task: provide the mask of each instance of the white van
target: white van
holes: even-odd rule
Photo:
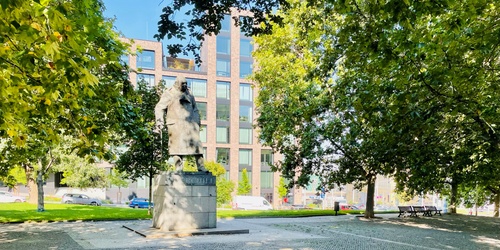
[[[259,196],[235,196],[233,199],[232,208],[236,210],[271,210],[273,209],[271,204],[264,198]]]

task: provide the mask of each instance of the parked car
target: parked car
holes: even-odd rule
[[[135,198],[131,200],[129,204],[129,207],[134,208],[148,208],[148,206],[149,200],[145,198]],[[153,206],[153,203],[151,203],[151,206]]]
[[[4,191],[0,191],[0,203],[17,202],[24,202],[26,201],[25,197],[13,195],[12,193]]]
[[[102,202],[98,199],[94,198],[90,198],[90,197],[84,194],[64,194],[62,197],[62,203],[71,204],[81,204],[97,206],[101,206],[102,204]]]

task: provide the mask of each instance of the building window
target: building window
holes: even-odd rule
[[[202,120],[207,120],[207,103],[203,102],[197,102],[197,107],[199,111],[201,121]]]
[[[196,97],[203,97],[203,98],[207,96],[207,81],[203,79],[193,79],[189,78],[185,80],[187,80],[188,86],[191,90],[192,95]]]
[[[229,165],[230,155],[230,149],[228,148],[216,148],[216,153],[217,155],[216,162],[225,165]]]
[[[137,55],[137,68],[148,69],[154,69],[155,67],[155,53],[154,51],[146,50],[141,51],[143,52],[138,52]]]
[[[164,85],[165,89],[167,89],[173,87],[176,79],[176,77],[170,76],[162,76],[162,80],[164,81]]]
[[[56,188],[61,187],[68,187],[68,185],[66,184],[62,184],[61,182],[64,177],[63,174],[63,172],[56,172],[54,175],[54,185]]]
[[[253,92],[252,88],[250,84],[240,84],[240,100],[247,101],[253,101]]]
[[[230,119],[230,111],[229,104],[217,104],[216,107],[216,120],[219,121],[229,121]]]
[[[203,155],[204,159],[207,159],[207,148],[205,147],[203,147]]]
[[[148,87],[154,87],[155,85],[155,76],[151,74],[137,74],[137,82],[144,81]]]
[[[262,171],[261,174],[261,187],[262,189],[273,188],[274,178],[274,172],[270,171]]]
[[[240,56],[246,57],[250,57],[252,56],[253,46],[251,42],[251,40],[247,39],[240,39]]]
[[[261,152],[261,169],[266,169],[266,170],[270,169],[271,164],[272,166],[273,161],[273,157],[272,150],[268,149],[262,149]]]
[[[251,75],[252,71],[252,66],[253,68],[252,62],[250,62],[240,61],[240,78],[245,78],[250,75]]]
[[[219,54],[224,54],[229,55],[230,53],[230,38],[228,37],[218,35],[216,41],[216,52]]]
[[[199,133],[200,135],[200,141],[204,143],[208,142],[207,141],[207,127],[206,125],[202,125],[201,124]]]
[[[231,26],[231,16],[229,15],[224,15],[224,19],[222,20],[221,21],[221,31],[230,32]]]
[[[217,58],[216,65],[216,75],[219,76],[224,76],[228,77],[231,75],[230,72],[230,59],[223,59]]]
[[[250,128],[239,128],[239,143],[242,144],[252,144],[252,136],[253,130]]]
[[[121,55],[120,60],[121,63],[125,65],[129,65],[129,55]]]
[[[240,105],[239,120],[241,122],[247,122],[251,123],[252,121],[252,114],[253,110],[252,106],[244,105]]]
[[[216,142],[219,143],[229,143],[229,127],[225,127],[217,126],[216,129]]]
[[[216,97],[219,99],[225,99],[229,100],[230,98],[230,83],[228,82],[217,81],[216,86]]]
[[[240,149],[239,152],[239,165],[242,166],[251,166],[252,164],[252,150],[250,149]]]

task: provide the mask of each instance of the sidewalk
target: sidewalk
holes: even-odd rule
[[[168,232],[163,232],[150,228],[151,220],[133,221],[77,222],[6,224],[0,225],[0,249],[132,249],[229,249],[233,250],[240,249],[500,249],[500,219],[491,217],[457,216],[446,215],[427,218],[398,218],[396,214],[380,215],[381,219],[368,220],[350,215],[344,216],[311,217],[303,218],[234,219],[219,220],[217,229],[198,230],[202,235],[190,236]],[[232,231],[234,233],[212,234],[208,232]]]

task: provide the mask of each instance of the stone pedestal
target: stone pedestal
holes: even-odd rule
[[[153,200],[154,204],[153,219],[153,227],[165,231],[173,231],[208,228],[216,228],[216,179],[211,173],[191,172],[163,172],[154,178],[153,189]]]

